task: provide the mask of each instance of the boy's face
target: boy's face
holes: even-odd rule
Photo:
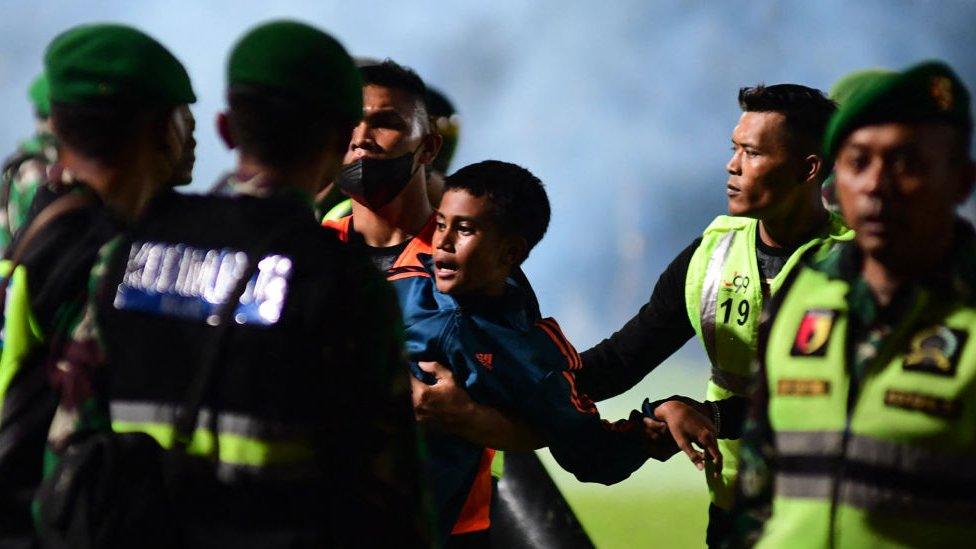
[[[436,228],[433,239],[433,254],[436,284],[439,291],[452,295],[474,294],[501,295],[504,291],[505,281],[517,260],[518,248],[512,244],[513,238],[503,235],[490,215],[490,205],[487,195],[476,197],[463,190],[453,189],[444,193],[439,209],[436,213]]]

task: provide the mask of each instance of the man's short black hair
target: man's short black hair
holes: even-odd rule
[[[526,256],[544,236],[550,222],[550,204],[542,182],[528,170],[515,164],[494,160],[487,160],[463,167],[445,179],[444,191],[463,190],[476,197],[487,196],[487,200],[490,205],[493,218],[503,233],[516,235],[526,239],[528,246]]]
[[[115,99],[80,103],[51,103],[51,114],[55,122],[55,131],[61,144],[70,148],[87,158],[111,165],[120,160],[120,156],[127,153],[142,131],[158,131],[160,136],[165,136],[166,125],[174,107],[148,107],[131,102]]]
[[[403,66],[388,58],[381,63],[364,65],[359,68],[365,85],[374,85],[403,91],[413,98],[419,111],[417,115],[424,125],[425,130],[429,128],[428,113],[426,101],[427,89],[425,84],[418,74],[408,67]]]
[[[837,106],[822,91],[797,84],[780,84],[768,86],[761,84],[754,87],[744,87],[739,90],[738,101],[743,112],[776,112],[785,115],[788,130],[796,142],[805,150],[811,149],[819,155],[827,125]]]
[[[338,152],[344,151],[348,144],[352,129],[358,121],[326,109],[313,107],[298,97],[278,89],[255,85],[235,85],[230,88],[228,95],[229,106],[228,121],[235,144],[243,153],[253,156],[267,165],[278,168],[293,166],[314,159],[333,139]]]

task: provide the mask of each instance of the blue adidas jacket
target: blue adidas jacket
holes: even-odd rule
[[[539,318],[530,291],[522,291],[512,283],[502,298],[478,299],[458,299],[435,290],[430,256],[420,256],[426,270],[416,276],[392,281],[398,295],[406,327],[407,351],[415,377],[430,384],[433,380],[416,365],[420,361],[438,361],[451,369],[458,383],[463,384],[476,402],[507,411],[524,420],[543,436],[557,462],[581,481],[611,484],[621,481],[642,465],[648,456],[641,436],[639,420],[622,420],[612,424],[602,420],[592,400],[576,391],[573,371],[582,367],[581,359],[552,318]],[[452,435],[428,431],[427,440],[431,466],[430,472],[440,523],[449,530],[460,512],[475,476],[484,448]]]

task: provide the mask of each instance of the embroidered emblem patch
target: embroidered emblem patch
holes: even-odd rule
[[[954,106],[954,98],[951,80],[944,76],[934,76],[931,81],[929,90],[932,98],[941,111],[948,111]]]
[[[493,353],[476,353],[475,357],[478,362],[488,370],[492,370],[493,368],[492,362],[493,362]]]
[[[957,400],[950,400],[926,394],[889,389],[885,392],[884,401],[885,406],[920,412],[944,418],[954,418],[959,416],[961,409],[961,403]]]
[[[968,338],[968,332],[953,329],[943,326],[934,326],[920,331],[912,337],[909,348],[903,362],[903,369],[907,371],[918,371],[951,377],[956,374],[958,360],[962,349]]]
[[[791,351],[791,356],[810,356],[821,357],[825,355],[835,319],[838,311],[826,309],[810,309],[803,315],[796,333]]]

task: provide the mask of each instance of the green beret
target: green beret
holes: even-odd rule
[[[311,107],[328,109],[355,120],[362,118],[363,86],[361,76],[352,59],[340,43],[326,33],[306,24],[293,21],[276,21],[263,24],[247,32],[232,49],[228,66],[228,83],[231,88],[237,85],[259,85],[281,90],[299,97]]]
[[[74,27],[56,37],[48,47],[44,58],[45,68],[50,84],[50,98],[51,102],[78,103],[107,98],[122,98],[149,105],[178,105],[195,102],[195,97],[185,68],[169,51],[153,38],[131,27],[115,24],[93,24]]]
[[[28,91],[28,96],[32,104],[37,115],[43,118],[50,116],[50,100],[49,95],[50,91],[48,78],[43,71],[32,82]]]
[[[825,136],[824,149],[827,156],[832,158],[845,138],[856,129],[866,125],[890,122],[943,122],[971,131],[972,125],[969,93],[956,74],[945,63],[930,61],[909,68],[903,72],[881,73],[866,77],[840,106],[830,120]]]
[[[849,98],[860,88],[868,85],[878,77],[894,74],[894,71],[878,68],[873,68],[854,71],[845,75],[835,82],[828,92],[828,97],[839,105],[846,103]]]

